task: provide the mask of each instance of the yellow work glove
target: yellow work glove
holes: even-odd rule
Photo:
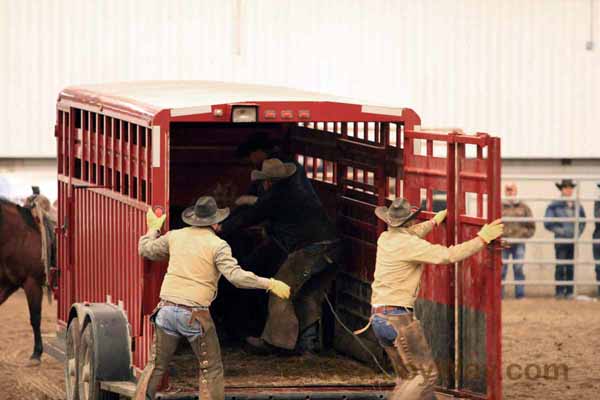
[[[283,299],[288,299],[290,296],[290,287],[285,283],[281,281],[271,278],[269,281],[269,285],[267,290],[277,296]]]
[[[438,226],[445,220],[445,219],[447,215],[447,209],[444,209],[444,210],[437,212],[435,215],[432,219],[437,227]]]
[[[160,230],[166,218],[166,214],[161,215],[163,216],[158,217],[156,216],[151,207],[150,206],[147,212],[146,218],[148,230]]]
[[[502,223],[500,218],[488,224],[485,224],[478,233],[477,235],[484,240],[488,244],[495,239],[501,236],[503,232],[504,225]]]

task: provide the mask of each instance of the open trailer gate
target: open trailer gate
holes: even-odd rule
[[[423,324],[440,371],[439,386],[447,392],[476,399],[501,399],[501,247],[494,243],[485,250],[455,265],[425,266],[417,308],[417,315]],[[413,204],[425,204],[428,211],[436,212],[436,196],[441,196],[449,211],[445,229],[436,229],[428,239],[448,245],[456,244],[473,238],[484,224],[501,216],[500,191],[500,140],[483,133],[473,136],[454,133],[442,134],[438,132],[406,131],[404,149],[404,196]],[[424,213],[423,218],[430,218],[432,214]]]
[[[373,209],[401,195],[425,207],[419,218],[431,218],[434,212],[446,206],[449,210],[447,222],[427,238],[433,242],[451,245],[472,237],[485,222],[500,216],[500,140],[489,136],[417,131],[420,119],[412,110],[372,107],[314,98],[315,94],[293,93],[296,102],[283,99],[274,102],[273,88],[267,89],[270,101],[262,102],[248,94],[246,100],[217,101],[211,106],[165,109],[126,97],[128,86],[102,88],[68,89],[60,95],[56,128],[59,176],[59,241],[58,336],[67,341],[66,371],[71,383],[84,379],[110,398],[110,392],[131,393],[131,379],[148,360],[153,330],[148,318],[156,303],[166,263],[150,263],[137,256],[137,239],[145,231],[144,214],[148,206],[159,205],[173,213],[172,207],[188,204],[196,193],[187,184],[194,175],[204,191],[219,180],[220,176],[247,184],[247,168],[234,158],[235,145],[256,129],[264,129],[277,136],[304,167],[326,209],[336,221],[346,246],[346,260],[330,296],[336,313],[351,330],[364,326],[370,315],[370,283],[373,277],[377,237],[385,227],[374,216]],[[441,373],[437,388],[448,396],[500,400],[500,256],[495,246],[457,265],[426,266],[417,307]],[[318,388],[300,384],[279,387],[229,388],[230,397],[260,398],[379,398],[390,382],[338,384]],[[324,318],[324,341],[338,352],[370,364],[373,359],[344,328],[327,312]],[[158,89],[180,96],[178,90],[193,86],[203,102],[209,101],[222,83],[150,84],[150,99],[154,99]],[[107,347],[110,354],[121,354],[128,369],[112,368],[110,361],[88,349]],[[386,359],[371,331],[360,338],[381,363]],[[232,116],[236,108],[255,109],[255,123],[236,123]],[[241,85],[224,88],[227,96],[236,91],[261,94],[265,88]],[[84,329],[95,329],[92,340],[116,339],[109,345],[91,342]],[[77,357],[73,349],[81,345],[87,352]],[[96,374],[90,377],[89,368],[95,359]],[[135,93],[144,92],[143,82]],[[170,216],[169,227],[177,226]]]
[[[427,240],[449,246],[472,238],[486,222],[500,217],[500,140],[486,134],[464,135],[453,132],[430,132],[406,130],[404,124],[371,122],[357,123],[315,123],[304,124],[292,130],[292,149],[304,165],[325,204],[332,203],[332,195],[337,197],[337,222],[347,242],[347,259],[345,269],[336,282],[336,311],[347,325],[354,329],[364,325],[370,316],[370,281],[372,280],[377,238],[383,227],[373,216],[374,206],[387,203],[396,196],[406,197],[412,204],[420,204],[424,209],[419,219],[431,219],[434,213],[446,207],[450,211],[445,224],[430,233]],[[501,360],[500,287],[501,249],[497,244],[458,264],[425,266],[416,312],[424,327],[440,372],[438,387],[447,393],[478,399],[500,399]],[[336,323],[334,341],[336,349],[369,363],[370,356],[343,327]],[[371,331],[363,336],[363,344],[381,360],[385,358]],[[329,183],[338,184],[333,190]]]

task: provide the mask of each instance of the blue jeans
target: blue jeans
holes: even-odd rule
[[[160,308],[155,318],[155,325],[166,333],[173,336],[183,336],[191,342],[203,333],[201,324],[196,320],[190,322],[191,317],[191,313],[188,309],[176,306],[165,306]]]
[[[512,243],[508,249],[503,249],[502,254],[503,259],[510,259],[512,256],[512,260],[520,260],[524,258],[525,252],[525,243]],[[513,264],[514,281],[520,281],[525,280],[525,276],[523,270],[523,264],[518,264]],[[520,298],[524,297],[524,285],[515,285],[515,297]],[[504,281],[506,277],[508,268],[508,264],[503,264],[502,269],[502,280]],[[501,293],[504,295],[504,286]]]
[[[388,323],[386,319],[378,315],[375,315],[372,320],[372,325],[375,335],[379,342],[383,346],[394,346],[394,342],[397,337],[397,333],[395,329]],[[405,314],[410,312],[408,309],[401,308],[397,309],[391,310],[383,312],[384,315],[400,315]]]
[[[560,264],[556,265],[555,278],[556,281],[573,281],[574,275],[574,268],[573,264]],[[556,244],[555,248],[556,260],[572,260],[574,257],[574,244]],[[556,297],[565,297],[573,294],[573,286],[557,285],[556,288]]]
[[[593,244],[593,256],[596,261],[600,261],[600,244]],[[600,263],[595,264],[596,281],[600,281]],[[600,239],[600,235],[594,234],[592,239]],[[600,297],[600,286],[598,286],[598,294]]]

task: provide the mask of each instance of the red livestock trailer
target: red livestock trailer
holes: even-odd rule
[[[249,183],[249,167],[234,156],[236,146],[257,130],[267,131],[305,166],[308,176],[347,244],[347,259],[330,294],[335,313],[325,312],[322,323],[323,354],[294,358],[257,360],[234,346],[223,345],[227,398],[317,398],[322,399],[383,398],[394,382],[371,366],[374,358],[385,364],[385,358],[371,332],[361,337],[362,345],[346,330],[362,327],[369,318],[370,283],[373,275],[376,238],[384,227],[374,218],[373,209],[400,195],[426,207],[420,218],[430,218],[439,207],[448,207],[447,223],[427,239],[448,245],[473,237],[483,224],[500,216],[500,139],[485,134],[465,135],[457,132],[421,131],[419,116],[411,109],[374,106],[332,96],[264,86],[193,81],[187,82],[142,82],[70,87],[59,94],[55,132],[57,140],[59,202],[58,255],[58,318],[57,337],[64,347],[67,399],[115,399],[133,394],[135,378],[147,362],[153,330],[148,318],[156,303],[166,264],[149,262],[137,255],[137,240],[145,231],[145,214],[148,206],[164,208],[168,213],[167,229],[178,225],[178,211],[204,193],[240,195]],[[460,264],[426,267],[417,307],[441,372],[438,384],[439,393],[449,397],[501,400],[500,252],[496,244]],[[184,348],[171,374],[172,385],[195,391],[183,378],[195,373]]]

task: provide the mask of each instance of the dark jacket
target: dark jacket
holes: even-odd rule
[[[571,218],[575,217],[575,206],[573,201],[557,200],[549,205],[546,210],[545,217],[550,218]],[[544,225],[546,229],[551,231],[555,234],[555,238],[574,238],[575,223],[571,222],[565,222],[557,221],[559,222],[546,221]],[[580,222],[578,235],[581,236],[586,226],[585,222]],[[579,214],[580,218],[585,218],[585,210],[580,205],[579,210]]]
[[[594,218],[600,218],[600,200],[598,200],[594,202]],[[600,222],[597,221],[595,224],[595,229],[593,233],[593,238],[595,239],[600,238]],[[600,247],[600,244],[594,244],[594,246]]]
[[[222,235],[226,236],[239,230],[263,222],[267,222],[267,233],[275,241],[288,253],[292,252],[313,243],[336,239],[335,225],[330,221],[321,203],[305,173],[303,166],[293,160],[297,167],[296,173],[290,177],[275,183],[270,190],[260,195],[255,205],[244,208],[230,216],[222,225]]]

